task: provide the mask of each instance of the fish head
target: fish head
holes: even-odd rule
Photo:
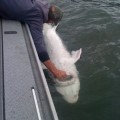
[[[63,99],[69,103],[71,103],[72,104],[77,102],[79,97],[77,93],[76,95],[68,96],[63,96]]]
[[[60,93],[62,95],[63,99],[69,103],[76,103],[77,102],[79,97],[80,83],[78,78],[76,78],[73,83],[70,84],[69,82],[67,85],[67,82],[65,86],[65,84],[63,85],[55,86],[58,93]]]

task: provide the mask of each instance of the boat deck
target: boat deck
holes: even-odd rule
[[[39,60],[37,54],[28,26],[20,23],[21,22],[6,20],[0,20],[0,97],[0,120],[58,120],[58,118],[50,92]]]

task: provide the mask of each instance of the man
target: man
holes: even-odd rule
[[[55,77],[62,81],[63,80],[66,78],[67,78],[66,72],[63,71],[56,68],[55,66],[49,58],[49,56],[46,50],[44,42],[42,30],[43,30],[43,23],[51,23],[56,25],[61,19],[62,17],[62,13],[58,7],[54,6],[49,7],[49,5],[47,1],[45,0],[0,0],[0,17],[5,18],[3,19],[18,20],[24,22],[28,24],[33,38],[36,49],[38,53],[39,58],[43,63]]]

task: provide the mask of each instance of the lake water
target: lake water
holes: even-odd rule
[[[69,0],[56,0],[54,3],[60,7],[64,12],[64,16],[57,30],[59,34],[63,40],[69,51],[74,50],[81,48],[83,49],[82,55],[80,60],[76,64],[77,68],[79,72],[80,82],[81,84],[79,96],[80,96],[78,102],[75,104],[69,104],[63,100],[61,96],[54,89],[53,85],[49,85],[58,115],[60,120],[120,120],[120,0],[76,0],[79,2],[73,2]]]

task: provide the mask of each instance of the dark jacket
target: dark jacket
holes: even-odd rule
[[[43,32],[42,33],[43,27],[43,23],[47,22],[48,18],[49,4],[47,0],[0,0],[0,17],[4,18],[5,19],[18,20],[24,22],[28,24],[34,41],[35,46],[37,50],[40,60],[43,62],[49,59],[48,52],[47,54],[46,48],[44,43]]]

